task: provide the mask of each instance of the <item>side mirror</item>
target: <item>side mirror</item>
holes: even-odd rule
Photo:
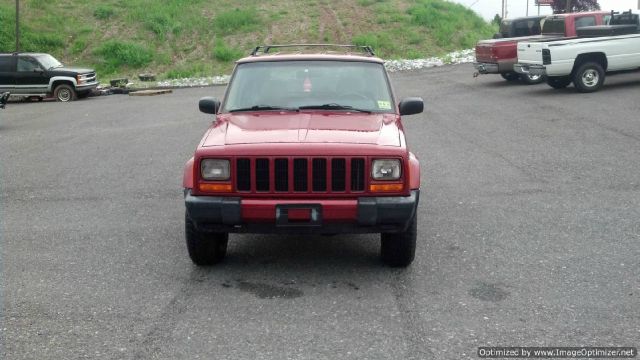
[[[416,97],[404,98],[399,104],[400,115],[410,115],[415,114],[422,113],[424,108],[424,103],[422,98]]]
[[[216,115],[220,107],[220,101],[214,98],[210,97],[204,97],[199,100],[199,110],[204,113]]]

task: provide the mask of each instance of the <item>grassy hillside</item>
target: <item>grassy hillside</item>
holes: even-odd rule
[[[248,53],[253,46],[266,43],[319,42],[364,44],[373,46],[379,56],[386,58],[420,58],[441,55],[449,51],[471,47],[478,39],[491,37],[495,29],[474,13],[462,6],[441,0],[293,0],[272,1],[245,0],[241,2],[226,0],[21,0],[21,50],[48,52],[69,64],[95,67],[102,77],[121,75],[131,76],[143,72],[154,72],[161,78],[174,78],[229,73],[234,60]],[[0,52],[14,52],[15,0],[0,0]]]

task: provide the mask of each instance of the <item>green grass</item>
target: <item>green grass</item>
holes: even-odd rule
[[[385,58],[411,58],[440,56],[450,51],[472,47],[480,38],[490,38],[495,31],[494,27],[463,6],[441,0],[288,0],[277,1],[245,0],[241,2],[229,0],[24,0],[21,3],[21,51],[46,51],[69,65],[95,67],[101,80],[111,77],[134,77],[139,72],[151,72],[162,78],[214,75],[230,72],[236,59],[246,55],[249,49],[261,44],[318,42],[349,43],[372,46],[378,56]],[[11,52],[15,50],[15,6],[13,0],[0,0],[0,52]]]
[[[96,19],[103,20],[109,19],[115,15],[115,11],[111,6],[105,5],[98,5],[94,11],[93,14]]]
[[[236,9],[229,11],[219,13],[214,20],[214,26],[216,29],[224,34],[230,34],[236,32],[248,31],[258,26],[260,22],[260,16],[257,10],[252,8],[244,9],[240,9],[236,8]]]
[[[229,47],[223,43],[225,42],[220,41],[215,45],[213,52],[213,58],[217,60],[225,63],[236,60],[242,57],[245,53],[241,50]]]
[[[125,42],[121,42],[114,40],[109,40],[94,50],[94,55],[98,56],[100,61],[96,64],[98,68],[108,73],[114,71],[119,68],[126,67],[137,69],[149,64],[150,64],[153,59],[153,53],[142,45]]]

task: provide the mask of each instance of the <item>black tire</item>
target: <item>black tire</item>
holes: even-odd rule
[[[600,64],[593,62],[587,62],[578,67],[573,76],[573,84],[578,91],[584,93],[594,92],[600,89],[604,82],[605,78],[605,74],[604,70]]]
[[[541,75],[522,74],[520,77],[521,80],[524,84],[531,85],[539,84],[545,82],[545,76]]]
[[[185,235],[188,253],[193,263],[199,266],[205,266],[217,264],[223,260],[226,255],[228,240],[228,233],[204,233],[196,229],[194,224],[187,214],[185,214]]]
[[[66,84],[61,84],[56,87],[54,91],[54,97],[55,97],[57,101],[64,102],[73,101],[77,99],[77,95],[74,89],[70,86]]]
[[[501,73],[502,78],[508,81],[513,82],[511,81],[516,81],[520,79],[520,75],[518,73],[514,72],[508,72],[506,73]]]
[[[405,232],[397,233],[381,233],[381,257],[383,262],[389,266],[394,267],[406,267],[412,263],[415,257],[417,233],[417,222],[416,213]]]
[[[567,87],[572,81],[571,77],[567,76],[560,76],[556,77],[547,77],[546,81],[548,85],[555,89],[562,89]]]

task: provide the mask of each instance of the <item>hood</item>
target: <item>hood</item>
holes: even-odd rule
[[[60,67],[56,68],[50,70],[52,71],[60,72],[75,73],[80,74],[91,73],[95,72],[95,70],[86,68],[82,68],[64,67]]]
[[[335,112],[319,113],[304,113],[276,112],[272,113],[241,113],[220,115],[202,143],[202,147],[228,145],[270,143],[335,143],[368,144],[387,146],[400,146],[400,131],[397,125],[395,114],[374,114]]]

